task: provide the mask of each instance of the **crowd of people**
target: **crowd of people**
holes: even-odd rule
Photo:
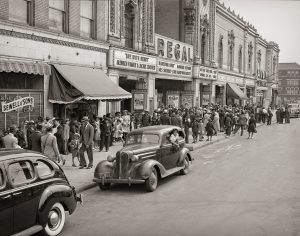
[[[122,112],[117,112],[113,115],[109,113],[101,117],[94,117],[91,119],[85,115],[79,122],[77,119],[68,120],[70,119],[63,120],[56,118],[45,118],[39,117],[37,121],[25,121],[18,127],[15,125],[10,126],[7,130],[0,131],[0,148],[23,148],[43,153],[50,159],[59,163],[65,164],[65,155],[72,154],[72,166],[75,166],[78,161],[79,168],[93,168],[93,151],[108,151],[114,142],[124,142],[128,133],[133,130],[143,127],[155,125],[170,125],[177,126],[183,129],[185,134],[185,142],[189,143],[190,133],[194,143],[201,141],[211,141],[213,137],[220,132],[224,132],[226,137],[229,137],[240,130],[241,137],[246,129],[248,132],[248,139],[253,138],[253,134],[257,132],[256,127],[256,123],[271,124],[273,113],[270,108],[258,107],[252,105],[240,106],[236,105],[230,106],[209,105],[205,107],[196,107],[188,109],[182,108],[180,109],[171,107],[167,108],[161,107],[154,111],[152,115],[147,111],[130,113],[126,110]],[[276,119],[279,124],[290,122],[289,117],[289,111],[288,107],[281,107],[276,110]],[[87,152],[88,162],[85,157],[85,152]]]

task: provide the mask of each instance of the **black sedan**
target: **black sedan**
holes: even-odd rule
[[[21,235],[30,235],[40,231],[45,235],[49,235],[53,236],[57,235],[62,231],[65,221],[65,210],[71,214],[76,210],[77,202],[82,200],[76,195],[75,188],[70,185],[61,168],[55,163],[38,153],[21,150],[0,150],[0,236],[16,234]]]

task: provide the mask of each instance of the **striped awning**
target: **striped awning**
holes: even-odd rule
[[[51,71],[50,67],[48,64],[40,62],[31,62],[21,61],[2,59],[0,57],[0,72],[11,72],[20,73],[35,74],[46,75],[50,75]]]

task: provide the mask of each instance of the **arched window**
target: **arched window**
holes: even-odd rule
[[[249,74],[252,74],[252,63],[253,47],[252,43],[251,41],[248,45],[248,68]]]
[[[125,46],[131,48],[133,48],[133,42],[134,36],[133,38],[134,32],[134,11],[133,13],[134,8],[133,8],[132,4],[129,3],[125,5],[125,23],[124,27],[125,37]]]
[[[205,64],[206,56],[205,57],[206,52],[205,54],[206,44],[206,37],[205,33],[204,33],[201,39],[201,63],[204,64]]]
[[[240,74],[242,71],[242,46],[239,47],[238,58],[238,70]]]
[[[223,36],[220,36],[220,38],[218,48],[218,64],[219,68],[222,68],[223,66]]]
[[[234,49],[233,45],[229,45],[229,66],[230,70],[233,70],[234,62],[234,51],[233,51]]]

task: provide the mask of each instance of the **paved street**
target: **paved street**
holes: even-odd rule
[[[104,192],[94,188],[84,193],[85,203],[84,207],[79,206],[75,214],[69,217],[62,235],[141,235],[145,236],[152,235],[244,235],[279,235],[300,235],[300,160],[299,156],[300,124],[300,119],[292,119],[290,124],[266,126],[259,129],[258,135],[253,140],[248,140],[245,135],[241,137],[237,135],[225,141],[193,152],[194,161],[191,172],[186,176],[177,175],[162,181],[156,192],[146,193],[143,186],[114,186],[111,190]]]

